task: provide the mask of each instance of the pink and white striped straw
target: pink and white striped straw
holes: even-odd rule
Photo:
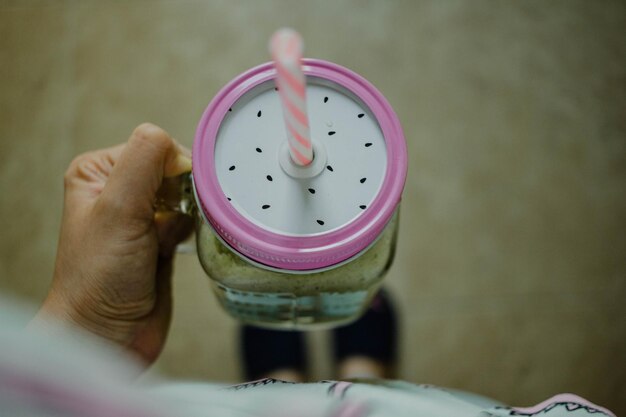
[[[305,166],[311,163],[313,156],[308,118],[306,107],[306,81],[301,66],[303,43],[301,36],[294,30],[285,28],[275,32],[270,41],[270,51],[277,73],[276,83],[281,101],[283,113],[288,135],[289,150],[293,161],[300,166]]]

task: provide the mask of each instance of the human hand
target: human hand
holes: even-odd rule
[[[34,322],[43,321],[51,315],[118,344],[139,356],[148,365],[156,360],[164,344],[171,319],[171,285],[172,259],[176,245],[191,232],[192,223],[189,217],[175,213],[155,213],[153,202],[164,177],[172,177],[191,170],[190,152],[178,145],[165,131],[154,125],[142,124],[134,130],[127,143],[112,148],[86,153],[74,159],[65,174],[65,189],[64,210],[53,281],[46,299]]]

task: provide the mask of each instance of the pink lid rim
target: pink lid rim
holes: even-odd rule
[[[214,148],[221,121],[232,105],[249,90],[262,83],[275,78],[276,72],[271,62],[252,68],[229,82],[213,99],[204,112],[197,128],[192,152],[194,184],[200,207],[205,217],[222,239],[243,255],[259,263],[275,268],[290,270],[312,270],[325,268],[339,263],[357,254],[369,246],[383,230],[399,204],[407,173],[407,150],[402,129],[394,111],[382,94],[370,83],[362,77],[344,67],[323,60],[303,59],[303,70],[306,75],[325,79],[342,86],[360,98],[376,118],[385,139],[387,150],[387,167],[380,191],[368,208],[351,222],[335,230],[312,236],[288,236],[265,230],[249,221],[230,204],[220,187],[214,167]]]

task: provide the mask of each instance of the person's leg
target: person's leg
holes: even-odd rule
[[[343,327],[338,328],[333,331],[334,341],[334,356],[337,367],[337,379],[348,379],[361,377],[378,378],[393,378],[397,352],[397,327],[396,316],[390,299],[387,293],[381,290],[373,300],[369,308],[363,316],[355,322]]]
[[[337,368],[337,379],[346,379],[362,377],[381,378],[393,378],[397,349],[397,327],[395,313],[389,297],[384,291],[380,291],[374,299],[366,313],[356,322],[333,330],[334,344],[334,357]],[[306,352],[303,332],[268,330],[244,325],[241,329],[240,343],[246,380],[270,378],[296,382],[305,382],[306,368]]]
[[[245,376],[246,380],[256,380],[264,378],[270,378],[294,382],[301,382],[305,381],[306,365],[306,353],[304,339],[302,332],[269,330],[250,326],[242,326],[240,333],[240,345],[242,356]]]
[[[284,381],[300,383],[301,382],[305,382],[305,376],[303,372],[297,369],[293,368],[287,368],[283,369],[276,370],[271,372],[266,375],[262,376],[262,378],[269,378]]]
[[[338,365],[337,375],[339,380],[343,380],[357,378],[375,378],[382,379],[391,378],[391,371],[389,366],[382,361],[365,356],[357,355],[359,356],[350,356],[341,361]]]

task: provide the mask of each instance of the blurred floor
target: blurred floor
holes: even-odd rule
[[[37,303],[43,299],[50,279],[61,212],[63,171],[75,154],[124,141],[135,125],[147,120],[159,124],[184,143],[190,146],[199,116],[216,91],[239,72],[267,60],[266,40],[275,28],[288,24],[300,30],[306,41],[306,55],[334,61],[361,73],[381,90],[397,110],[409,142],[410,170],[403,205],[399,253],[387,281],[403,312],[401,378],[475,391],[514,405],[530,405],[558,392],[574,392],[625,415],[626,411],[626,63],[626,5],[619,1],[496,2],[492,1],[334,1],[297,3],[286,1],[0,1],[0,253],[0,289]],[[185,378],[237,381],[239,377],[235,339],[236,324],[218,309],[195,256],[179,257],[175,279],[175,317],[170,340],[156,368],[164,374]],[[314,335],[317,378],[332,378],[323,348],[325,335]]]

